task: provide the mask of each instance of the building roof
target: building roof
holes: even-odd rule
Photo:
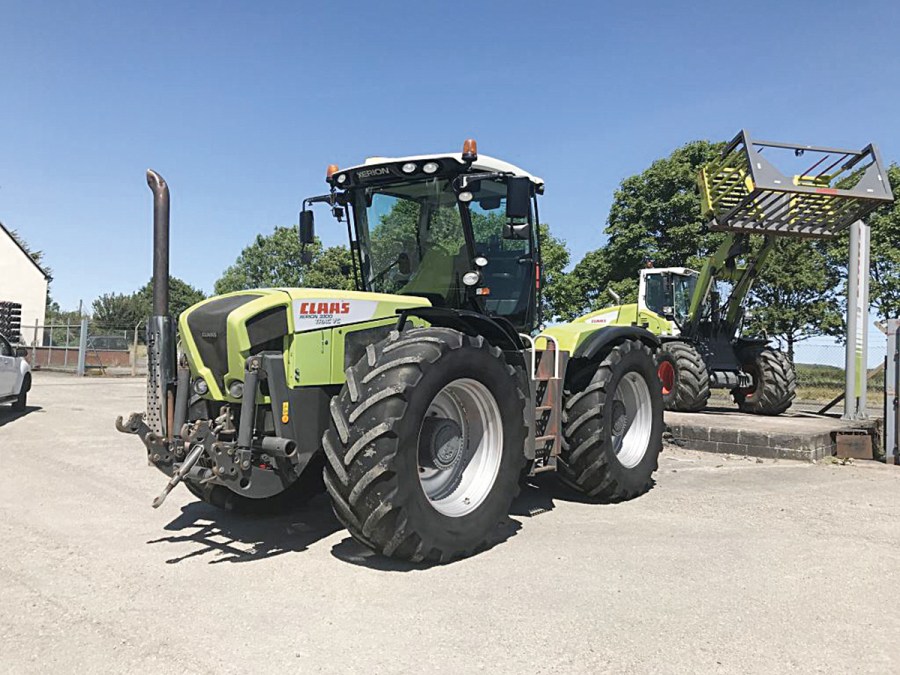
[[[40,265],[23,246],[17,237],[0,221],[0,229],[9,237],[28,259],[41,273],[49,282],[52,278]]]

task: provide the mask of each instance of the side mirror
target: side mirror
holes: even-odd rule
[[[24,358],[28,356],[28,348],[19,346],[16,347],[14,352],[16,357],[22,357]]]
[[[507,180],[506,214],[507,222],[503,229],[503,239],[526,240],[531,239],[531,227],[528,221],[531,209],[531,181],[526,177],[512,177]]]
[[[302,245],[313,244],[315,240],[314,215],[312,211],[306,210],[300,211],[299,222],[299,240]]]
[[[398,270],[402,275],[409,275],[411,272],[411,263],[409,255],[405,251],[400,253],[397,260]]]

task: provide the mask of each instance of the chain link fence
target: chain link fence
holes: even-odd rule
[[[112,376],[145,375],[147,366],[146,325],[126,327],[99,327],[91,325],[89,321],[61,323],[23,327],[21,331],[21,344],[29,349],[28,360],[33,369],[68,372],[79,374]]]
[[[41,326],[23,327],[21,331],[22,342],[29,350],[29,361],[33,368],[77,373],[79,369],[80,351],[84,350],[83,368],[85,375],[126,376],[147,375],[146,326],[96,327],[87,322],[87,332],[82,346],[82,322]],[[818,341],[814,339],[795,344],[794,360],[797,377],[797,395],[792,407],[794,411],[817,412],[843,394],[845,373],[844,364],[845,350],[843,345]],[[868,371],[868,407],[871,415],[881,415],[884,403],[884,365],[887,346],[886,337],[880,333],[872,333],[869,338]],[[709,404],[716,406],[733,406],[730,394],[723,390],[714,390]],[[843,410],[843,404],[839,402],[832,410]]]

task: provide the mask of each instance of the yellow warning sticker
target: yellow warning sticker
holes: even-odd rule
[[[286,425],[289,421],[289,406],[288,402],[282,402],[282,411],[281,422]]]

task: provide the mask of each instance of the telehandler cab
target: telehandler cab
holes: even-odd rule
[[[703,167],[698,179],[704,216],[710,219],[709,230],[728,233],[719,248],[705,261],[700,272],[681,267],[641,269],[637,303],[603,309],[586,316],[587,322],[602,325],[642,325],[661,338],[657,369],[667,410],[700,411],[706,406],[712,388],[728,389],[742,412],[770,415],[781,414],[789,408],[795,395],[796,379],[793,365],[785,353],[769,345],[768,339],[741,335],[747,297],[778,237],[831,238],[893,197],[877,148],[871,144],[858,151],[751,140],[747,131],[740,132],[725,148],[718,159]],[[797,164],[795,176],[775,167],[776,155],[780,166]]]
[[[327,169],[329,193],[304,200],[298,233],[304,245],[315,242],[312,204],[325,204],[348,229],[357,291],[298,288],[253,289],[210,298],[186,310],[179,318],[177,357],[175,328],[168,312],[168,188],[158,173],[147,172],[154,195],[154,315],[150,320],[147,412],[116,421],[119,430],[140,435],[151,463],[171,478],[154,507],[181,481],[201,499],[228,510],[278,506],[310,495],[322,477],[337,516],[355,538],[380,553],[413,561],[448,560],[473,553],[488,544],[527,475],[554,470],[581,492],[601,500],[627,500],[648,490],[661,448],[663,402],[654,357],[658,339],[638,326],[600,327],[582,320],[540,331],[541,270],[537,207],[544,181],[510,164],[477,154],[475,142],[468,140],[462,153],[374,159],[345,170]]]

